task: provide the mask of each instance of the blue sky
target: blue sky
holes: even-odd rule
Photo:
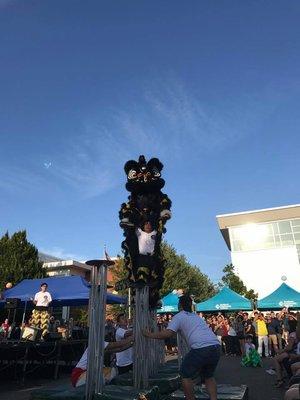
[[[36,1],[0,0],[0,233],[27,228],[29,239],[41,250],[55,255],[83,259],[101,256],[105,242],[111,255],[119,253],[123,233],[118,225],[118,208],[127,197],[123,167],[126,160],[142,154],[160,157],[164,164],[165,191],[173,201],[173,218],[168,224],[167,240],[215,281],[220,278],[222,268],[231,259],[216,224],[216,214],[299,203],[300,97],[300,3],[296,1],[133,1]]]

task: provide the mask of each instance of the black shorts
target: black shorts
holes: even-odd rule
[[[180,373],[183,378],[192,379],[199,375],[204,378],[209,378],[213,377],[216,368],[220,357],[221,347],[220,345],[215,345],[197,349],[191,349],[188,354],[184,358],[181,367]]]
[[[130,364],[130,365],[119,367],[121,366],[117,366],[118,371],[119,375],[126,373],[132,370],[133,368],[133,364]]]

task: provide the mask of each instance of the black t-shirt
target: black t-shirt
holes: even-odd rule
[[[280,333],[281,328],[280,327],[280,323],[278,319],[277,318],[273,318],[272,317],[271,322],[267,323],[268,334],[273,335],[279,333]]]
[[[289,329],[290,334],[291,332],[295,332],[296,331],[297,321],[295,320],[290,320],[288,321]]]
[[[254,335],[255,333],[255,329],[251,320],[250,319],[243,321],[245,335],[252,334],[250,335]]]

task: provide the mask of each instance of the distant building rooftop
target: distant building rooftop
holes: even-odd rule
[[[232,226],[241,225],[248,223],[255,223],[268,222],[287,219],[300,218],[300,204],[286,206],[248,211],[226,214],[218,215],[216,216],[220,229],[228,228]]]
[[[88,265],[83,261],[78,261],[70,259],[69,260],[63,259],[47,254],[39,252],[39,259],[43,264],[48,276],[55,276],[62,275],[60,276],[75,275],[79,275],[83,277],[88,280],[90,279],[90,272],[92,267]],[[112,271],[108,268],[108,282],[111,282],[113,280]],[[111,261],[116,261],[118,257],[111,257]]]

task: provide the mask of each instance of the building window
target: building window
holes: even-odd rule
[[[52,276],[70,276],[70,269],[60,269],[56,270],[52,272]]]
[[[267,249],[278,248],[296,245],[299,259],[300,262],[300,219],[294,219],[292,220],[278,221],[266,223],[254,224],[247,224],[240,226],[230,227],[229,230],[232,247],[232,251],[243,251]]]

